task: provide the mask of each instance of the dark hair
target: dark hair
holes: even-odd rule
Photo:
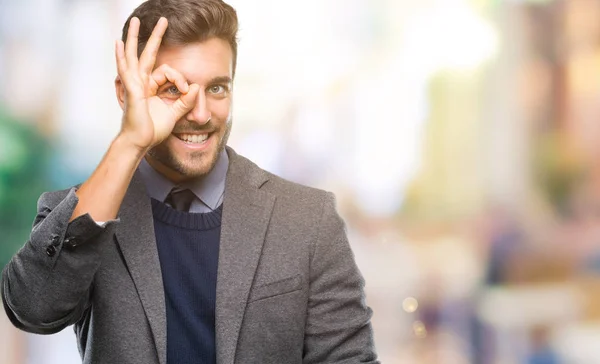
[[[231,48],[233,56],[233,74],[235,74],[237,55],[237,41],[238,21],[236,12],[232,7],[221,0],[147,0],[135,9],[124,24],[122,32],[122,41],[126,42],[128,28],[132,17],[137,17],[140,21],[140,27],[138,41],[138,56],[141,54],[156,24],[161,17],[167,18],[169,25],[160,45],[184,45],[196,42],[201,42],[214,37],[222,39],[228,42]]]

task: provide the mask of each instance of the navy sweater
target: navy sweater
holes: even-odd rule
[[[162,273],[165,294],[167,325],[167,364],[203,363],[212,364],[216,363],[215,341],[215,306],[218,257],[221,226],[222,205],[211,213],[190,213],[177,211],[163,203],[153,199],[152,204],[156,238]]]

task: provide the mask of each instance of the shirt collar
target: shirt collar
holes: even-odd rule
[[[184,189],[190,189],[199,200],[213,210],[217,208],[221,201],[225,188],[225,181],[229,163],[229,159],[226,150],[223,149],[219,156],[215,165],[209,173],[202,178],[195,179],[180,185],[174,183],[158,172],[147,162],[145,158],[141,161],[139,168],[149,196],[157,200],[164,202],[173,188]]]

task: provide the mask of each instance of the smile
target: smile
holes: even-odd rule
[[[205,142],[208,139],[209,135],[208,133],[204,134],[179,134],[175,135],[177,138],[187,143],[194,144],[201,144]]]

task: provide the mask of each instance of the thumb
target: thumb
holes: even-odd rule
[[[171,110],[174,115],[176,121],[182,117],[193,108],[196,99],[200,88],[198,84],[192,84],[189,88],[188,92],[180,96],[171,106]]]

